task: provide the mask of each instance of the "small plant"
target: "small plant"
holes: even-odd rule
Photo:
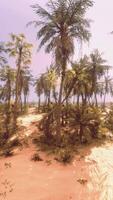
[[[8,168],[12,168],[10,167],[12,166],[10,162],[8,164],[7,161],[4,165],[6,169]]]
[[[76,181],[83,185],[85,185],[88,181],[85,179],[81,178]]]
[[[43,161],[43,160],[38,153],[37,153],[33,154],[33,156],[31,158],[31,160],[36,162],[37,161]]]
[[[55,161],[56,160],[59,162],[66,164],[71,162],[73,157],[72,152],[70,150],[66,149],[60,149],[58,153],[57,157],[55,157]]]

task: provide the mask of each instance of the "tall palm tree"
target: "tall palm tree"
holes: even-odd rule
[[[19,85],[21,76],[20,73],[21,75],[21,70],[23,66],[29,65],[31,62],[31,54],[32,44],[28,43],[26,40],[25,36],[22,34],[17,35],[13,34],[11,34],[10,37],[11,37],[11,41],[7,43],[7,50],[9,53],[9,55],[15,58],[16,58],[16,62],[17,70],[16,78],[15,95],[15,102],[14,107],[15,107],[14,111],[15,109],[14,116],[14,129],[16,129],[16,121],[19,110],[18,105],[19,107],[20,102],[21,90],[20,83]]]
[[[42,8],[41,6],[37,4],[32,6],[36,14],[38,15],[39,19],[38,21],[34,21],[35,27],[39,27],[37,35],[38,39],[40,39],[40,44],[39,48],[40,48],[45,45],[45,49],[47,53],[51,52],[51,50],[54,54],[56,63],[56,66],[61,75],[61,80],[59,92],[57,115],[57,133],[60,134],[60,123],[61,107],[63,88],[64,81],[67,64],[67,63],[70,59],[71,55],[73,55],[74,51],[74,39],[84,40],[85,41],[89,40],[90,35],[89,31],[90,21],[85,18],[85,15],[87,8],[91,7],[93,4],[91,0],[77,0],[79,1],[71,0],[72,1],[66,0],[57,0],[55,1],[51,0],[47,5],[47,9]]]

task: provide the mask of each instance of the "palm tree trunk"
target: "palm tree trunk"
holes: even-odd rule
[[[95,105],[98,106],[98,104],[96,92],[94,93],[95,99]]]
[[[11,87],[10,74],[8,74],[8,79],[7,84],[8,92],[6,106],[5,110],[6,116],[5,124],[6,130],[4,137],[6,140],[9,138],[10,134],[10,127],[9,129],[10,125],[10,109],[11,95]]]
[[[13,127],[14,131],[15,131],[17,127],[17,123],[18,109],[19,102],[20,92],[19,86],[20,78],[21,63],[22,57],[22,48],[19,49],[19,54],[17,68],[16,84],[16,90],[15,99],[14,108],[14,112]]]
[[[48,93],[48,109],[50,106],[50,90]]]
[[[28,95],[24,94],[24,108],[26,108],[27,100],[27,96]]]
[[[83,132],[84,129],[82,124],[80,124],[80,129],[79,133],[80,143],[82,143],[82,138],[84,131]]]
[[[38,101],[38,109],[40,109],[40,96],[39,94]]]
[[[23,107],[22,96],[20,94],[20,105],[21,113],[23,111]]]
[[[66,74],[62,73],[61,81],[60,88],[59,96],[57,109],[56,112],[56,116],[57,126],[56,130],[58,138],[58,142],[60,140],[61,130],[61,123],[60,122],[62,109],[61,108],[62,97],[63,89],[64,79],[65,75]]]
[[[78,93],[77,98],[77,106],[79,106],[79,102],[80,96]]]
[[[104,95],[104,100],[103,105],[105,108],[106,100],[106,91]]]

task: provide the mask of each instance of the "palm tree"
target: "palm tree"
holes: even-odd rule
[[[11,36],[11,41],[7,43],[7,50],[9,53],[9,55],[16,58],[16,62],[17,70],[16,78],[15,95],[15,102],[14,107],[15,107],[14,111],[15,109],[14,116],[14,130],[16,127],[16,121],[19,110],[18,105],[19,107],[20,102],[21,90],[20,84],[18,83],[20,83],[21,71],[22,67],[30,64],[31,62],[31,52],[32,44],[31,44],[27,42],[26,43],[26,39],[25,36],[22,34],[16,35],[14,34],[9,35]]]
[[[6,127],[5,136],[4,134],[5,139],[8,139],[10,134],[10,129],[11,113],[11,99],[14,87],[12,86],[14,86],[15,74],[15,70],[9,66],[5,66],[0,69],[0,80],[2,83],[0,98],[3,100],[4,100],[4,113],[6,117],[5,118],[5,129]]]
[[[32,76],[29,70],[26,71],[28,72],[25,72],[23,79],[23,88],[24,102],[24,109],[26,109],[27,102],[27,98],[29,93],[30,88],[29,88],[31,84],[32,80]]]
[[[103,106],[105,107],[106,102],[106,98],[107,94],[110,94],[110,88],[112,85],[112,79],[107,75],[106,77],[105,75],[104,86],[104,99]]]
[[[48,107],[49,107],[51,100],[52,92],[55,97],[55,94],[54,94],[57,81],[57,77],[58,79],[56,71],[51,65],[49,70],[48,68],[47,71],[45,74],[45,84],[47,89],[48,103]]]
[[[27,98],[29,94],[29,88],[31,84],[32,80],[32,75],[29,69],[29,67],[23,67],[20,72],[20,89],[21,93],[20,97],[21,107],[21,112],[23,109],[23,103],[24,105],[24,111],[26,111],[27,102]],[[22,94],[24,99],[22,102]]]
[[[33,23],[34,23],[36,27],[40,27],[37,34],[37,38],[41,40],[39,48],[40,48],[45,45],[45,49],[47,53],[51,52],[51,50],[54,54],[57,69],[61,75],[61,81],[60,85],[58,102],[57,107],[57,133],[60,134],[60,123],[61,107],[63,88],[67,63],[70,59],[71,55],[73,55],[74,51],[74,40],[75,38],[81,40],[88,41],[90,36],[89,30],[90,22],[85,17],[85,13],[87,9],[88,8],[92,6],[93,4],[91,0],[80,0],[76,1],[72,0],[71,1],[67,0],[57,0],[55,1],[51,0],[47,5],[47,9],[42,8],[42,7],[37,4],[32,6],[34,10],[38,16],[40,20],[32,22]]]
[[[51,65],[49,69],[47,69],[47,72],[43,73],[36,81],[35,86],[36,84],[36,89],[35,89],[37,94],[39,98],[39,106],[38,106],[40,109],[40,104],[41,98],[40,100],[41,94],[44,94],[45,98],[45,105],[48,105],[48,109],[51,101],[52,95],[52,93],[54,98],[56,97],[55,95],[55,91],[57,79],[57,74],[55,69],[54,69]]]
[[[35,91],[38,97],[38,109],[40,109],[41,101],[41,96],[43,92],[43,86],[42,79],[42,75],[41,77],[36,79],[35,84]]]
[[[10,110],[11,98],[12,94],[14,87],[13,88],[14,84],[15,74],[15,70],[9,66],[7,65],[3,66],[0,70],[0,81],[2,82],[2,86],[3,90],[2,91],[2,97],[8,105],[8,106]]]
[[[75,96],[76,94],[77,100],[77,104],[79,107],[79,100],[81,97],[82,103],[83,104],[85,105],[90,98],[91,94],[91,78],[89,72],[89,58],[85,55],[83,58],[82,57],[78,63],[74,63],[72,64],[72,68],[75,73],[77,77],[76,84],[74,85],[73,92]]]
[[[106,62],[107,61],[102,58],[102,53],[101,55],[97,49],[95,50],[94,51],[94,52],[90,54],[91,63],[90,64],[90,72],[92,79],[92,96],[93,94],[95,99],[96,105],[98,104],[97,100],[97,96],[96,94],[97,88],[95,87],[99,84],[97,84],[98,79],[100,79],[104,76],[106,72],[110,67],[111,66],[105,65]]]
[[[0,42],[0,67],[7,63],[7,62],[6,58],[4,54],[6,53],[5,44],[2,42]]]
[[[109,83],[109,86],[110,94],[113,98],[113,80],[111,79]]]

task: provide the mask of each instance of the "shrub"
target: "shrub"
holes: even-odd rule
[[[71,110],[70,119],[69,118],[70,122],[70,126],[71,126],[76,129],[78,128],[78,134],[80,138],[81,143],[82,141],[82,137],[83,139],[84,135],[91,135],[92,138],[93,136],[93,138],[98,136],[99,129],[101,122],[101,112],[98,108],[94,107],[84,107],[80,106],[82,107],[76,108]]]
[[[72,152],[70,150],[66,149],[59,149],[59,151],[56,157],[55,156],[55,160],[57,160],[59,162],[66,164],[71,162],[73,157]]]
[[[110,110],[110,111],[106,114],[105,123],[106,128],[107,128],[111,131],[113,132],[113,105],[111,105]]]
[[[37,153],[33,154],[33,156],[31,158],[31,160],[36,162],[37,161],[43,161],[43,160],[38,153]]]

